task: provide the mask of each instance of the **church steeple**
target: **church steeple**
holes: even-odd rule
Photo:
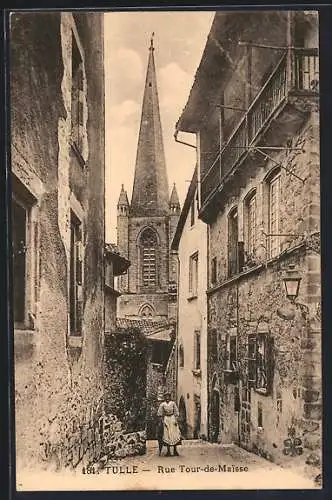
[[[128,215],[129,209],[129,203],[128,199],[127,192],[124,188],[124,185],[122,184],[121,190],[118,201],[117,208],[118,215]]]
[[[176,185],[174,182],[172,191],[169,202],[169,206],[171,213],[180,213],[181,210],[180,205],[179,199],[176,187]]]
[[[133,216],[143,217],[167,215],[169,211],[169,196],[167,175],[162,133],[154,56],[153,38],[154,34],[152,34],[150,47],[142,108],[141,120],[138,141],[133,190],[130,213]]]

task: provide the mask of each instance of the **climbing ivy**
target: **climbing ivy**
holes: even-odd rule
[[[133,431],[145,429],[146,387],[147,355],[147,341],[143,333],[138,328],[127,328],[108,334],[105,338],[105,404],[107,412],[115,414],[124,424],[127,431]]]

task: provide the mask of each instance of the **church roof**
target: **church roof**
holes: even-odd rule
[[[118,203],[118,207],[121,206],[129,206],[129,203],[128,199],[127,192],[124,188],[124,186],[122,183],[121,191],[119,197]]]
[[[166,318],[157,320],[150,319],[136,318],[117,318],[117,327],[120,331],[124,329],[131,328],[137,328],[141,330],[144,335],[152,340],[163,340],[170,341],[172,332],[174,331],[174,323]]]
[[[176,185],[174,182],[170,198],[169,205],[172,206],[176,206],[180,208],[180,204],[178,195],[176,187]]]
[[[132,198],[131,203],[131,215],[140,217],[166,215],[169,213],[169,192],[161,124],[155,66],[153,41],[151,39],[142,108],[141,119],[138,141],[134,181]]]

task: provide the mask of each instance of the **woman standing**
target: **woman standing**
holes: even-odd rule
[[[166,456],[171,456],[170,447],[173,446],[174,450],[173,455],[178,456],[177,448],[176,450],[177,445],[181,444],[181,436],[177,420],[179,416],[179,411],[175,402],[171,400],[171,394],[168,392],[164,392],[164,401],[160,405],[158,410],[157,415],[162,422],[163,426],[163,436],[162,438],[163,442],[167,447],[167,451]]]

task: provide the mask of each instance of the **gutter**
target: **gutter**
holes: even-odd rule
[[[178,138],[178,134],[180,130],[177,127],[174,134],[174,136],[175,142],[188,146],[197,150],[197,146],[186,142],[179,139]]]

